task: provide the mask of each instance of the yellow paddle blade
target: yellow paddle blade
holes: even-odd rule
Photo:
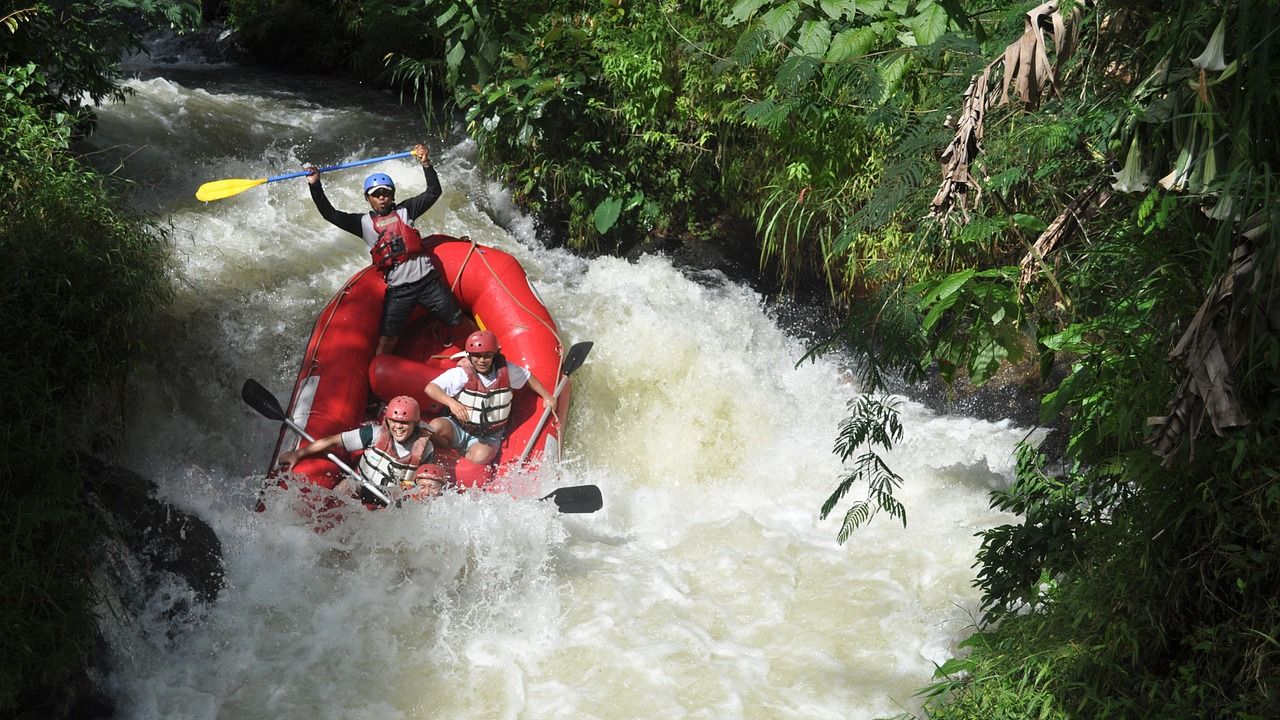
[[[197,199],[206,202],[226,198],[267,182],[266,178],[260,179],[226,179],[209,182],[200,186],[196,193]]]

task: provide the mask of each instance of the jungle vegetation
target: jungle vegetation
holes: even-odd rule
[[[91,651],[95,627],[92,577],[105,525],[89,499],[89,481],[79,457],[114,428],[125,376],[141,351],[142,329],[170,296],[169,245],[162,222],[126,211],[115,190],[69,151],[74,138],[91,126],[92,116],[84,105],[122,95],[116,83],[121,52],[136,47],[144,24],[193,23],[199,11],[191,3],[101,1],[89,2],[0,2],[0,257],[0,304],[6,316],[0,336],[0,424],[4,436],[0,451],[0,540],[5,550],[0,594],[0,717],[50,718]]]

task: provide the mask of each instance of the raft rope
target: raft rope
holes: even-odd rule
[[[553,384],[549,391],[553,393],[558,384],[564,359],[563,353],[564,343],[557,330],[523,304],[509,289],[489,263],[483,252],[478,252],[479,246],[477,242],[468,235],[461,238],[471,244],[449,290],[457,297],[456,288],[472,256],[478,254],[481,260],[497,284],[508,297],[529,316],[533,318],[553,335],[556,339],[561,351]],[[553,404],[551,412],[557,423],[561,422]]]

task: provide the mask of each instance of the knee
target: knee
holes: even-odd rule
[[[428,427],[431,433],[431,439],[436,446],[443,447],[447,446],[453,442],[453,433],[450,424],[438,418],[428,422]]]
[[[486,464],[490,462],[496,454],[496,449],[482,442],[478,442],[468,449],[466,456],[469,461],[479,464]]]

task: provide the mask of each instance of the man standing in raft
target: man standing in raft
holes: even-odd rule
[[[287,471],[303,458],[325,454],[340,446],[349,453],[364,450],[356,469],[364,478],[375,486],[386,487],[398,485],[403,488],[413,488],[417,484],[419,472],[431,458],[434,452],[434,446],[424,428],[420,427],[421,414],[419,403],[410,396],[397,396],[388,403],[381,423],[367,425],[321,438],[304,447],[282,453],[279,458],[279,465]],[[348,478],[333,489],[339,493],[355,494]],[[441,482],[445,477],[441,474],[435,478]]]
[[[465,325],[467,330],[475,327],[464,315],[451,291],[430,260],[421,235],[412,222],[428,210],[442,194],[440,182],[425,146],[419,143],[412,151],[422,166],[427,185],[423,193],[396,204],[394,183],[388,175],[380,173],[369,175],[364,182],[364,192],[371,209],[368,213],[349,213],[335,210],[324,193],[319,170],[312,165],[306,165],[310,194],[320,214],[330,223],[365,240],[370,250],[374,265],[384,276],[387,287],[379,328],[379,340],[375,353],[382,354],[393,349],[403,326],[415,306],[420,304],[449,327]]]
[[[482,466],[494,461],[505,436],[515,390],[527,386],[541,397],[546,407],[551,407],[555,401],[543,385],[524,367],[510,363],[500,354],[496,335],[489,331],[477,331],[470,335],[465,343],[466,358],[431,381],[424,389],[429,398],[446,407],[453,417],[436,417],[429,424],[435,443],[465,452],[465,460]],[[463,482],[463,473],[459,473],[459,483]]]

